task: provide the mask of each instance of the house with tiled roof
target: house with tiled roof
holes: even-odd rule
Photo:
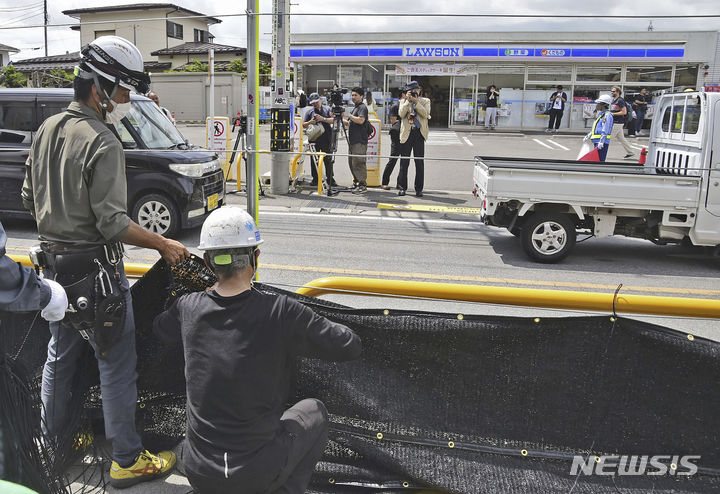
[[[9,62],[9,58],[11,53],[17,53],[21,50],[19,50],[10,46],[6,45],[0,43],[0,67],[7,65]]]
[[[246,48],[237,47],[209,42],[189,42],[169,48],[164,48],[150,53],[161,63],[170,64],[172,70],[181,69],[195,59],[207,63],[210,49],[214,50],[215,70],[220,71],[228,70],[230,64],[233,60],[240,59],[246,60]],[[260,52],[260,61],[268,64],[272,61],[269,53]]]

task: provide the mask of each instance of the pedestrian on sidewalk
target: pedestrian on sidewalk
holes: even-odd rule
[[[391,140],[391,146],[390,157],[384,169],[382,180],[381,188],[386,190],[390,189],[389,183],[392,172],[397,162],[401,147],[400,138],[401,123],[399,116],[399,107],[401,102],[405,100],[406,90],[403,86],[400,90],[399,100],[390,107],[389,115],[391,126],[389,133]]]
[[[315,151],[326,153],[323,163],[325,170],[324,176],[329,187],[337,187],[333,172],[334,156],[330,154],[332,143],[333,132],[332,125],[334,121],[332,110],[329,106],[323,105],[321,98],[318,93],[311,93],[309,99],[310,108],[304,112],[302,125],[303,129],[307,129],[310,125],[321,125],[324,130],[322,134],[313,141]],[[314,155],[310,155],[312,181],[311,186],[318,186],[318,173],[316,161],[320,160]]]
[[[398,178],[398,196],[404,196],[407,189],[408,173],[410,154],[413,154],[415,166],[415,194],[418,198],[423,196],[424,180],[424,152],[429,130],[428,126],[431,110],[431,104],[429,99],[421,96],[421,87],[417,81],[411,81],[406,87],[406,97],[399,105],[399,116],[401,120],[400,138],[401,146],[401,153],[400,170]]]
[[[648,106],[649,97],[647,94],[647,89],[643,87],[640,91],[641,92],[634,97],[634,103],[636,107],[636,119],[635,126],[637,136],[642,135],[642,129],[644,121]]]
[[[357,194],[362,194],[367,192],[367,177],[366,158],[368,142],[370,131],[368,108],[363,102],[363,89],[359,87],[354,87],[351,91],[351,99],[355,106],[350,113],[345,113],[346,118],[343,122],[348,129],[349,153],[350,154],[349,161],[350,170],[353,176],[353,187],[350,192]]]
[[[612,138],[618,141],[623,147],[626,153],[623,159],[630,159],[634,158],[634,154],[633,149],[630,145],[624,134],[624,128],[626,120],[627,110],[625,100],[621,97],[622,91],[619,86],[613,86],[611,90],[612,100],[610,110],[614,120],[612,134]]]
[[[558,85],[555,92],[551,93],[550,99],[551,105],[549,117],[549,122],[547,132],[557,132],[560,126],[566,102],[567,102],[567,95],[563,90],[563,85]]]
[[[485,130],[495,130],[497,122],[497,118],[498,102],[500,94],[495,85],[491,85],[487,90],[486,95],[486,107],[485,126]]]

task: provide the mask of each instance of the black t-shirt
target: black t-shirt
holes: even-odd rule
[[[369,137],[368,128],[369,130],[368,111],[367,107],[364,103],[360,103],[351,110],[351,115],[365,118],[365,122],[362,124],[358,124],[350,120],[349,129],[349,144],[367,143]]]
[[[487,97],[486,107],[492,108],[498,106],[498,97],[500,97],[496,94],[491,93],[491,91],[489,88],[486,92],[486,99]]]
[[[330,108],[322,105],[320,110],[318,110],[313,106],[304,113],[303,122],[307,122],[313,119],[315,114],[318,114],[326,118],[331,117],[332,113]],[[330,143],[332,135],[332,129],[331,125],[325,122],[321,122],[325,130],[318,138],[315,142],[315,146],[322,146]]]
[[[637,109],[641,110],[642,111],[646,110],[647,106],[648,99],[646,95],[640,94],[638,94],[634,96],[634,100],[633,100],[637,106]],[[638,102],[643,102],[646,104],[638,104]]]
[[[622,97],[618,97],[614,99],[610,107],[610,112],[618,112],[622,111],[622,108],[626,107],[625,101]],[[613,115],[614,124],[624,124],[626,121],[626,115],[618,116]]]
[[[211,476],[224,475],[226,467],[230,475],[243,469],[260,449],[273,442],[281,426],[280,419],[290,398],[291,378],[296,356],[342,361],[358,358],[361,351],[360,338],[348,328],[318,315],[309,308],[284,295],[269,295],[251,290],[232,297],[222,297],[214,291],[193,293],[182,297],[154,320],[154,332],[163,341],[182,345],[184,357],[187,399],[187,430],[184,462],[194,473]]]

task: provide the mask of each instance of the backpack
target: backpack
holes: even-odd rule
[[[631,121],[635,118],[634,111],[631,105],[631,104],[626,101],[625,102],[627,113],[625,116],[626,123]]]

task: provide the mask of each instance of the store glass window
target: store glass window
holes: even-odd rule
[[[454,79],[453,100],[452,121],[452,125],[471,125],[474,120],[475,108],[474,93],[475,75],[469,75],[467,76],[456,76]]]
[[[317,92],[322,96],[326,96],[328,90],[332,88],[338,81],[338,65],[303,65],[303,79],[306,87],[299,87],[306,92],[308,96],[313,92]]]
[[[386,83],[387,91],[384,95],[384,103],[382,113],[383,123],[390,123],[389,116],[389,111],[392,105],[398,101],[401,88],[405,86],[410,80],[409,76],[405,75],[395,75],[395,69],[393,65],[391,70],[386,67]]]
[[[567,82],[571,81],[572,75],[572,67],[559,65],[540,66],[528,65],[528,81],[554,81]]]
[[[676,68],[674,86],[679,87],[683,86],[695,88],[697,83],[698,71],[698,65],[690,65],[686,66],[678,65]]]
[[[619,82],[621,78],[621,66],[577,66],[577,82]]]
[[[635,67],[628,66],[626,70],[626,82],[631,83],[636,82],[667,83],[671,82],[672,76],[672,66],[667,66],[657,66]]]
[[[484,125],[485,116],[484,105],[486,101],[486,93],[489,86],[494,84],[500,90],[500,104],[498,112],[498,127],[520,127],[522,116],[521,110],[525,83],[525,65],[492,65],[478,64],[478,83],[476,120],[478,125]]]

